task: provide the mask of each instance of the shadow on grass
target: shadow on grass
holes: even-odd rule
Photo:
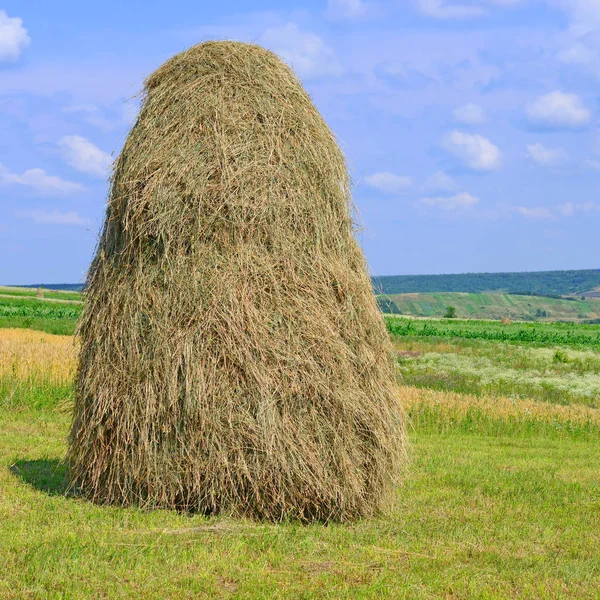
[[[11,466],[11,470],[15,475],[34,488],[47,494],[52,496],[57,495],[67,495],[69,492],[69,484],[66,464],[62,461],[57,459],[39,459],[37,460],[18,460]]]

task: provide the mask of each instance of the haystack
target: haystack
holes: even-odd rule
[[[81,350],[69,454],[73,484],[86,496],[97,502],[240,515],[263,519],[346,520],[373,513],[389,498],[403,459],[404,435],[389,341],[373,294],[363,255],[354,238],[348,175],[343,155],[333,136],[291,70],[273,54],[257,46],[231,42],[207,42],[173,57],[146,80],[141,112],[115,165],[103,233],[88,276],[85,309],[79,328]]]

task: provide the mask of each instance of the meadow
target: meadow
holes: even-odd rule
[[[580,295],[576,296],[556,297],[528,295],[514,293],[510,294],[497,292],[490,293],[438,292],[436,293],[415,293],[395,294],[380,297],[394,308],[393,311],[405,315],[424,317],[444,317],[449,306],[455,307],[457,317],[467,319],[500,320],[504,318],[525,321],[570,321],[574,322],[600,319],[600,298]]]
[[[0,598],[437,598],[594,598],[600,587],[600,326],[415,320],[389,317],[388,326],[396,354],[399,391],[408,415],[411,460],[393,506],[379,517],[346,524],[270,524],[236,519],[93,505],[67,489],[65,455],[77,351],[74,329],[76,315],[50,310],[49,303],[26,298],[18,309],[27,314],[1,316],[18,324],[0,330]],[[53,333],[57,322],[69,335]],[[27,327],[27,318],[38,330]]]
[[[54,334],[71,335],[75,332],[75,325],[83,306],[82,301],[69,298],[65,301],[61,299],[36,299],[34,290],[33,294],[0,294],[0,328],[26,328]]]

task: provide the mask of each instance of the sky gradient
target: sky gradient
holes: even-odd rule
[[[232,39],[257,43],[269,47],[292,66],[345,149],[354,182],[354,197],[362,227],[359,237],[374,275],[599,268],[600,201],[597,190],[600,175],[600,2],[596,0],[328,0],[301,2],[259,0],[251,4],[229,0],[213,3],[172,0],[163,11],[140,1],[89,3],[61,0],[54,2],[12,0],[0,6],[0,285],[83,281],[95,247],[106,205],[108,172],[137,114],[136,95],[145,77],[174,53],[208,39]]]

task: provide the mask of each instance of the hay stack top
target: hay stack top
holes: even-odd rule
[[[128,230],[108,231],[108,237],[118,241],[119,248],[130,248],[133,256],[140,256],[137,240],[144,239],[144,244],[158,236],[169,239],[169,252],[190,254],[190,238],[200,240],[198,225],[206,232],[206,220],[198,224],[198,214],[214,213],[214,220],[209,226],[213,233],[207,241],[218,246],[243,243],[251,238],[238,235],[256,226],[263,227],[262,236],[253,239],[265,245],[276,243],[275,252],[283,251],[281,244],[294,238],[301,238],[305,247],[310,240],[322,247],[338,246],[352,228],[349,179],[344,158],[332,134],[290,68],[270,52],[258,46],[235,42],[208,42],[193,47],[169,60],[147,79],[142,110],[116,164],[108,223],[127,222]],[[214,234],[221,224],[230,232],[226,236]],[[216,212],[216,203],[223,207]]]

